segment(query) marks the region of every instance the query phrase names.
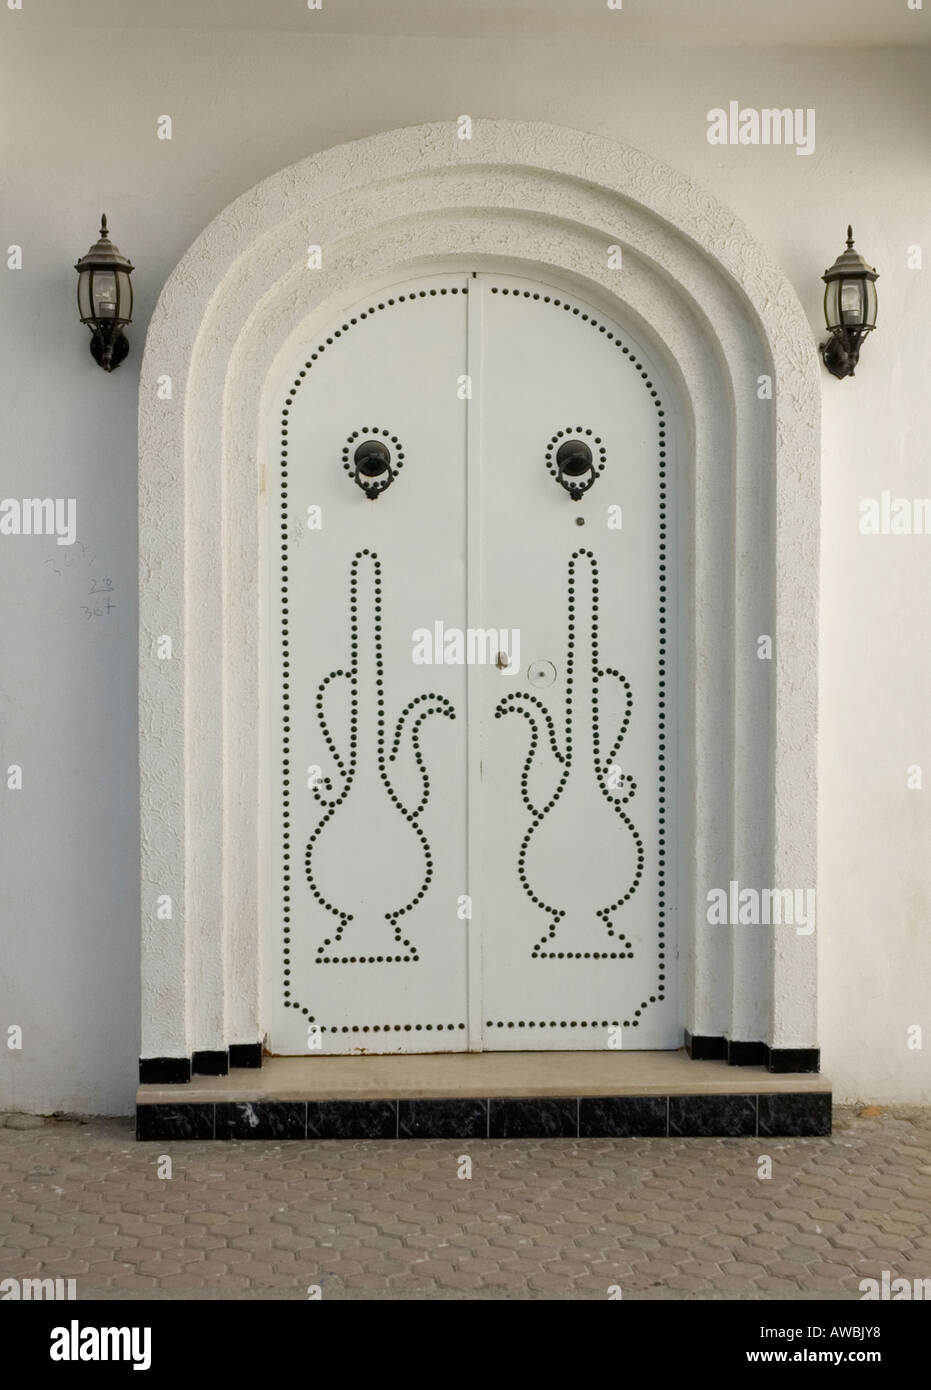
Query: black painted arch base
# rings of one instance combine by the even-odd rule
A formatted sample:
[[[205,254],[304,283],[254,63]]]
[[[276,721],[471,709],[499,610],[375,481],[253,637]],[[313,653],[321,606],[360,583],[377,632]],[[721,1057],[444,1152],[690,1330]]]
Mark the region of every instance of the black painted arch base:
[[[473,1139],[541,1138],[737,1137],[758,1138],[820,1136],[831,1134],[832,1096],[827,1091],[733,1095],[489,1098],[305,1101],[267,1101],[137,1105],[137,1139],[141,1141],[388,1139],[424,1138]]]
[[[227,1075],[232,1068],[261,1068],[263,1057],[263,1043],[257,1042],[245,1044],[231,1044],[226,1049],[213,1051],[196,1051],[189,1057],[169,1057],[139,1058],[139,1080],[141,1084],[171,1085],[189,1083],[193,1075],[207,1075],[218,1076]]]
[[[694,1035],[685,1029],[684,1042],[686,1052],[692,1060],[726,1060],[730,1065],[743,1066],[763,1066],[773,1074],[798,1073],[816,1074],[820,1072],[820,1050],[816,1048],[810,1049],[796,1049],[774,1048],[763,1042],[733,1041],[720,1036]]]
[[[142,1058],[139,1062],[139,1079],[141,1084],[152,1084],[163,1085],[188,1083],[191,1079],[191,1058],[160,1057],[158,1058]]]

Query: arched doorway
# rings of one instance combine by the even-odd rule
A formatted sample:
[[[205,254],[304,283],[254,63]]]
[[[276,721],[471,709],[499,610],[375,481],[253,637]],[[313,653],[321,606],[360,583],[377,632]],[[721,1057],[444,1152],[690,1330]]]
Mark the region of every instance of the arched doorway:
[[[330,326],[296,346],[289,377],[263,424],[278,465],[267,473],[271,739],[265,764],[272,783],[273,890],[268,905],[269,1051],[303,1053],[310,1033],[322,1052],[677,1048],[683,1039],[678,984],[679,798],[678,658],[685,634],[679,610],[677,496],[688,487],[683,425],[672,386],[626,329],[577,295],[523,276],[462,270],[401,281],[346,307]]]
[[[318,155],[266,181],[220,215],[189,252],[164,288],[147,337],[140,400],[140,714],[142,806],[143,1062],[168,1058],[181,1074],[204,1056],[219,1068],[233,1050],[259,1046],[270,1030],[262,960],[263,874],[272,861],[272,812],[261,769],[269,619],[258,584],[264,506],[278,461],[263,438],[262,421],[281,406],[280,387],[306,344],[370,291],[456,266],[557,285],[638,341],[677,396],[683,438],[684,610],[689,638],[680,673],[683,744],[679,830],[688,858],[679,887],[680,955],[685,973],[677,1024],[689,1034],[780,1056],[816,1055],[816,957],[813,937],[708,923],[705,894],[730,883],[811,888],[815,884],[818,376],[808,323],[786,279],[733,216],[675,172],[627,147],[543,124],[477,121],[468,143],[444,123],[389,133]],[[344,640],[349,575],[333,575],[334,610]],[[383,499],[358,501],[376,515],[409,485],[406,466]],[[758,638],[772,637],[772,661],[758,659]],[[569,584],[568,559],[563,555],[552,573]],[[545,446],[565,426],[542,424]],[[543,472],[536,478],[556,495],[561,485]],[[166,894],[174,906],[169,919],[155,907]],[[158,387],[167,375],[175,385],[170,401]],[[517,728],[519,714],[495,727]]]

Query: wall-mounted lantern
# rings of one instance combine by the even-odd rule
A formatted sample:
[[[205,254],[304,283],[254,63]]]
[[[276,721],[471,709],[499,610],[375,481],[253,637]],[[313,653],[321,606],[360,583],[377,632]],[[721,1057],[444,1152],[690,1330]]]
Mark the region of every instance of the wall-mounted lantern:
[[[848,226],[846,248],[822,277],[825,283],[824,308],[826,323],[832,336],[821,347],[822,358],[829,371],[838,378],[853,376],[863,339],[875,328],[877,313],[877,293],[875,285],[878,274],[854,248],[852,227]]]
[[[108,372],[116,368],[128,355],[129,343],[122,329],[131,322],[133,298],[130,276],[134,268],[110,240],[107,227],[107,218],[104,214],[101,219],[100,238],[74,266],[78,273],[78,303],[81,320],[91,329],[91,352],[98,364]]]

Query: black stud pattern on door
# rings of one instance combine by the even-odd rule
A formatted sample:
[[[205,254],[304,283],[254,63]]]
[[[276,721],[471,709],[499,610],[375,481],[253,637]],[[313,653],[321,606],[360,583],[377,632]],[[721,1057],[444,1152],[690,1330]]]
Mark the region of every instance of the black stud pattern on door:
[[[497,719],[518,711],[531,724],[531,740],[521,779],[521,798],[533,818],[520,846],[517,867],[521,885],[535,906],[551,919],[544,937],[533,946],[532,958],[536,960],[602,959],[620,960],[633,958],[632,946],[613,919],[634,894],[643,875],[644,859],[643,840],[624,808],[634,795],[637,787],[631,776],[620,774],[612,780],[612,769],[630,723],[634,703],[628,680],[614,668],[600,668],[598,644],[598,570],[593,551],[577,550],[568,564],[567,674],[562,749],[552,715],[539,699],[520,693],[507,695],[494,711]],[[636,869],[630,882],[622,886],[615,899],[597,910],[607,938],[604,951],[574,951],[565,947],[557,933],[568,909],[542,900],[528,875],[527,854],[535,836],[562,796],[572,774],[591,778],[636,845]],[[529,779],[541,742],[537,716],[544,718],[549,749],[558,765],[558,782],[546,804],[536,806],[529,797]],[[599,716],[599,693],[602,682],[615,678],[625,691],[625,715],[607,753],[603,752]],[[576,633],[577,566],[587,566],[590,575],[591,605],[587,618],[589,630]],[[575,754],[574,733],[583,724],[590,724],[593,766],[583,768]],[[592,708],[578,708],[573,692],[581,662],[588,663]],[[572,890],[572,858],[567,846],[554,840],[552,853],[565,852],[567,892]],[[582,835],[589,833],[589,827],[576,827]]]
[[[438,297],[468,295],[468,286],[451,286],[389,295],[352,314],[316,345],[293,380],[280,414],[280,497],[278,514],[280,595],[279,606],[281,693],[281,867],[282,1001],[284,1008],[299,1011],[320,1033],[338,1033],[347,1035],[464,1032],[465,1022],[393,1023],[374,1020],[350,1024],[334,1025],[321,1022],[315,1012],[295,998],[292,983],[292,903],[294,892],[292,861],[292,789],[293,779],[292,752],[291,610],[289,599],[289,548],[293,538],[290,491],[289,422],[297,394],[316,364],[357,326],[390,309],[417,305]],[[422,766],[418,737],[421,721],[432,711],[425,711],[411,729],[410,738],[418,766]],[[399,464],[404,462],[399,440],[385,431],[379,430],[399,452]],[[345,464],[351,453],[348,440],[342,457]],[[351,475],[354,467],[350,462],[347,470]]]
[[[667,434],[666,411],[654,383],[642,362],[613,329],[591,314],[554,294],[493,285],[489,291],[494,295],[540,302],[584,321],[617,348],[643,382],[656,410],[658,454],[658,563],[657,582],[659,635],[657,668],[658,802],[657,971],[656,993],[642,999],[640,1005],[623,1022],[623,1028],[637,1028],[642,1015],[651,1005],[664,1001],[667,993],[666,958],[667,915],[669,911],[667,879],[667,749],[668,609],[667,560],[669,533],[668,523]],[[600,1029],[618,1025],[619,1020],[487,1018],[487,1029]],[[539,737],[535,732],[524,768],[525,777]],[[541,703],[528,696],[524,703],[536,703],[544,710]]]
[[[644,958],[652,959],[651,934],[644,938],[641,918],[644,893],[652,898],[653,871],[657,867],[659,972],[656,993],[651,992],[652,980],[642,982],[633,997],[610,1001],[631,1017],[623,1020],[625,1027],[637,1027],[642,1012],[665,997],[666,817],[666,431],[663,407],[643,365],[612,331],[610,325],[555,295],[518,290],[503,285],[488,286],[485,292],[514,299],[535,299],[591,325],[591,329],[620,350],[635,375],[641,378],[659,416],[659,590],[654,590],[653,611],[659,614],[658,708],[654,703],[648,671],[634,669],[635,662],[626,668],[637,689],[634,693],[623,671],[624,647],[618,648],[606,625],[603,627],[610,657],[617,659],[617,667],[599,668],[597,612],[599,575],[594,551],[574,550],[569,558],[571,543],[561,554],[559,564],[568,581],[563,591],[568,597],[567,663],[558,678],[568,681],[559,705],[565,701],[565,727],[561,709],[551,711],[543,700],[528,691],[518,702],[514,697],[501,701],[494,717],[516,712],[526,719],[531,736],[520,787],[520,800],[515,795],[512,812],[522,804],[531,818],[521,826],[519,820],[512,850],[509,840],[504,852],[518,858],[518,878],[511,880],[533,904],[523,919],[532,929],[536,910],[545,913],[546,929],[540,938],[522,932],[519,949],[536,962],[526,970],[556,979],[558,972],[542,962],[563,960],[569,972],[573,960],[624,962],[635,958],[634,970],[644,971]],[[381,647],[382,580],[396,577],[395,558],[370,528],[350,538],[348,547],[328,560],[326,586],[329,590],[335,561],[338,571],[349,565],[349,606],[351,606],[346,637],[340,638],[340,624],[338,620],[334,637],[328,626],[331,655],[313,670],[312,679],[303,682],[303,698],[315,691],[314,718],[305,721],[305,731],[319,730],[319,761],[325,763],[316,786],[310,788],[321,816],[315,821],[313,814],[297,828],[300,841],[306,844],[305,863],[299,892],[313,898],[318,908],[312,935],[302,937],[301,954],[305,965],[347,966],[352,964],[382,964],[391,967],[387,975],[403,981],[406,974],[394,967],[407,964],[416,974],[424,974],[426,966],[420,954],[426,951],[425,938],[416,930],[411,916],[427,897],[432,882],[435,890],[427,903],[435,911],[436,892],[443,888],[441,868],[448,863],[436,826],[429,832],[438,849],[438,864],[417,820],[429,803],[431,817],[436,815],[436,795],[430,804],[430,784],[420,745],[420,729],[433,713],[455,718],[452,703],[430,692],[413,698],[410,684],[394,707],[401,712],[390,717],[386,713],[386,693],[389,706],[391,685],[386,681]],[[363,759],[371,767],[377,766],[385,817],[405,826],[399,838],[417,844],[423,870],[407,896],[400,895],[365,918],[374,932],[380,915],[385,925],[385,950],[376,945],[370,932],[361,948],[352,928],[360,920],[354,912],[350,894],[344,896],[331,877],[324,882],[318,871],[328,854],[327,836],[338,821],[351,815],[354,789],[359,775],[359,745],[355,736],[360,717],[359,686],[375,684],[358,669],[359,607],[366,602],[377,633],[377,756]],[[597,931],[604,930],[604,949],[574,949],[561,933],[572,924],[571,897],[562,901],[551,883],[545,890],[535,878],[530,851],[551,824],[571,774],[575,780],[584,775],[597,788],[597,797],[621,837],[636,847],[632,872],[629,857],[623,865],[625,876],[613,895],[600,896],[602,886],[600,876],[591,879],[593,888],[584,917],[591,923],[590,939],[577,940],[575,946],[595,947]],[[292,770],[290,755],[291,681],[289,655],[288,546],[302,544],[301,527],[288,526],[288,413],[304,376],[325,351],[330,361],[336,340],[370,315],[382,319],[380,310],[424,301],[429,296],[468,293],[465,287],[413,290],[361,308],[306,354],[310,358],[298,374],[282,414],[281,541],[281,607],[283,793],[283,925],[284,926],[284,1008],[297,1010],[312,1024],[314,1015],[294,997],[303,992],[305,1000],[317,991],[308,984],[306,993],[290,984],[291,827],[289,813],[292,778],[296,787],[303,782],[304,761],[315,758],[315,733],[310,732],[310,747],[299,754],[300,767]],[[362,495],[347,484],[351,481],[372,501],[396,482],[405,456],[398,436],[384,427],[384,420],[393,421],[413,450],[415,430],[400,417],[395,421],[392,396],[363,415],[352,409],[336,435],[336,449],[331,438],[322,442],[321,467],[329,456],[331,470],[341,448],[341,464],[348,477],[341,485],[336,471],[334,486],[344,490],[353,509],[353,493],[358,501],[353,512],[378,518],[378,526],[396,516],[395,502],[409,503],[412,490],[403,483],[380,508],[361,507]],[[592,427],[576,424],[558,430],[545,447],[545,465],[552,479],[577,503],[606,471],[607,448],[602,434],[595,435],[594,426],[601,423],[599,410],[580,404],[578,417],[571,399],[557,408],[546,422],[551,431],[566,418],[588,419]],[[643,736],[645,720],[655,739],[658,730],[659,840],[641,824],[647,835],[649,872],[645,869],[643,843],[634,820],[638,820],[636,786],[629,775],[619,774],[619,784],[609,786],[606,773],[612,761],[620,756],[630,729],[639,741]],[[622,1020],[582,1017],[589,1012],[601,1014],[607,999],[570,1002],[560,999],[564,1017],[547,1017],[556,1000],[542,999],[531,1007],[535,1016],[513,1020],[513,1001],[499,1010],[499,1000],[492,1005],[488,1029],[593,1029],[616,1027]],[[375,998],[375,1008],[367,1004],[348,1018],[344,1027],[319,1025],[323,1033],[441,1032],[464,1029],[464,1023],[375,1022],[385,1002],[388,1019],[398,1016],[389,999]],[[582,663],[586,663],[602,682],[612,687],[610,706],[601,711],[596,700],[590,704],[578,699],[578,689],[573,683]],[[589,633],[576,619],[577,588],[583,569],[591,579],[596,620]],[[624,446],[626,416],[603,421],[610,436],[612,474],[623,476],[624,459],[615,460],[615,448]],[[573,739],[573,717],[580,722],[588,716],[601,755],[593,761],[581,750],[581,738]],[[387,452],[387,468],[371,474],[360,468],[359,449],[374,442]],[[637,905],[632,911],[641,923],[634,947],[624,930],[624,906],[637,893]],[[634,764],[638,780],[643,784],[641,797],[655,794],[656,784],[642,763]],[[545,764],[556,769],[556,778],[547,795],[540,794],[540,774]],[[595,491],[595,509],[614,498],[606,496],[607,483],[600,483]],[[329,984],[338,978],[354,981],[353,972],[319,973]],[[610,586],[611,565],[607,555],[602,555],[603,587]],[[638,598],[649,610],[651,585],[637,586]],[[353,428],[358,419],[381,419],[382,424]],[[574,508],[563,502],[569,524],[582,522],[573,516]],[[427,737],[430,765],[436,782],[438,769]],[[388,666],[399,674],[392,650],[388,649]],[[610,978],[621,978],[623,965],[609,969]],[[405,780],[403,762],[400,777],[394,775],[399,760],[407,760]],[[414,467],[414,455],[421,460],[420,448],[409,455],[408,468]],[[556,635],[557,650],[551,654],[559,666],[559,628]],[[366,981],[379,980],[375,971],[364,971]],[[349,653],[345,665],[339,665],[346,641]],[[541,479],[541,486],[552,497],[551,484]],[[394,591],[389,584],[386,591],[390,606]],[[540,452],[529,467],[539,469]],[[583,451],[589,452],[586,468],[582,468]],[[398,882],[404,887],[407,875],[406,867]],[[653,494],[653,519],[656,520],[656,493]],[[298,615],[291,622],[297,637]],[[360,859],[366,854],[364,843],[359,848]],[[335,666],[321,679],[321,670]],[[332,924],[327,932],[324,912]],[[629,515],[625,499],[625,526]],[[596,914],[592,905],[601,902]],[[511,782],[514,795],[519,789]]]
[[[316,695],[316,717],[329,754],[336,767],[339,779],[320,775],[311,791],[324,813],[307,843],[304,862],[307,882],[318,903],[337,920],[332,937],[326,937],[316,949],[316,965],[398,964],[418,961],[417,945],[403,934],[400,922],[424,900],[433,877],[434,860],[427,838],[418,821],[430,798],[430,782],[420,745],[420,726],[434,714],[453,720],[456,714],[449,700],[433,692],[417,696],[404,707],[397,719],[390,750],[386,742],[385,670],[382,647],[382,566],[376,554],[366,549],[352,557],[349,597],[350,658],[348,668],[333,670],[321,682]],[[352,797],[357,780],[362,698],[364,693],[376,717],[374,745],[377,750],[378,781],[389,804],[419,840],[424,861],[423,876],[406,902],[388,908],[382,915],[391,932],[391,943],[384,953],[373,955],[340,953],[351,949],[353,912],[327,900],[317,882],[314,860],[325,852],[327,828],[337,815],[353,815]],[[414,807],[404,805],[392,784],[388,766],[398,760],[406,735],[420,777],[422,794]],[[350,712],[348,750],[342,755],[331,732],[325,710],[327,692],[334,682],[344,683]],[[375,690],[360,691],[359,617],[362,607],[370,605]],[[366,854],[366,844],[360,836],[358,854]],[[346,882],[347,896],[353,890],[351,879]]]

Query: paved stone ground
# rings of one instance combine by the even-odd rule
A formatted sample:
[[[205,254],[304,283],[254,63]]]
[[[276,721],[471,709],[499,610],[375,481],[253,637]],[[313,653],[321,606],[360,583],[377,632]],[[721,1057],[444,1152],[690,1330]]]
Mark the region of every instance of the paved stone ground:
[[[858,1298],[860,1278],[931,1277],[931,1110],[839,1111],[831,1138],[780,1140],[397,1141],[391,1142],[137,1144],[129,1121],[57,1119],[35,1128],[0,1128],[0,1277],[75,1277],[80,1298],[307,1298],[307,1285],[320,1284],[324,1298],[606,1298],[610,1285],[621,1285],[624,1298]],[[172,1158],[171,1180],[156,1176],[160,1154]],[[461,1154],[473,1160],[471,1180],[456,1176]],[[757,1160],[772,1157],[773,1178],[760,1180]]]

